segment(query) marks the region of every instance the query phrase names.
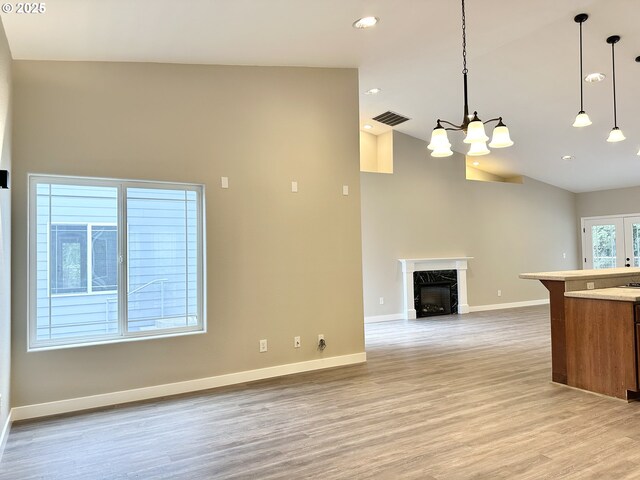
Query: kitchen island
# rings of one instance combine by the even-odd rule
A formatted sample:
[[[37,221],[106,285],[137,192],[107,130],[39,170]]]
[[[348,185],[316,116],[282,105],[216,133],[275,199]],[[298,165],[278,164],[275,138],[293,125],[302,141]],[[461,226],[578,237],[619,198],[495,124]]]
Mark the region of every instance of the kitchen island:
[[[631,282],[640,282],[640,268],[616,268],[616,269],[529,273],[521,274],[519,278],[540,280],[549,291],[550,305],[552,360],[552,381],[620,398],[629,399],[635,398],[639,389],[637,366],[640,350],[635,322],[640,313],[640,288],[620,288]]]

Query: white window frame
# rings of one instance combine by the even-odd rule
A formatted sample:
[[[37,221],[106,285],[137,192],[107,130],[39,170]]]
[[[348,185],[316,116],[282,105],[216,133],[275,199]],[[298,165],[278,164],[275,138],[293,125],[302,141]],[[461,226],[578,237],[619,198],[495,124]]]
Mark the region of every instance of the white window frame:
[[[68,348],[143,340],[206,333],[207,329],[206,314],[206,266],[205,185],[198,184],[67,176],[28,174],[29,193],[28,198],[28,267],[27,272],[28,318],[27,325],[28,351],[35,351]],[[118,286],[116,291],[94,292],[93,295],[102,294],[118,295],[118,333],[111,335],[76,337],[69,339],[37,340],[37,210],[36,194],[38,184],[76,185],[117,188],[118,216],[117,224],[118,238]],[[166,190],[194,191],[197,195],[196,206],[197,230],[197,302],[197,325],[131,332],[127,331],[127,296],[118,293],[128,291],[127,238],[128,240],[126,188],[154,188]],[[77,293],[52,295],[49,290],[50,297],[85,295],[90,293]],[[50,249],[50,233],[51,224],[47,224],[47,253]],[[50,290],[50,262],[47,261],[47,285]],[[89,236],[91,222],[77,222],[87,226]],[[88,285],[91,282],[89,264],[87,268]],[[103,223],[95,223],[95,225],[115,225]],[[90,250],[88,246],[87,256]]]

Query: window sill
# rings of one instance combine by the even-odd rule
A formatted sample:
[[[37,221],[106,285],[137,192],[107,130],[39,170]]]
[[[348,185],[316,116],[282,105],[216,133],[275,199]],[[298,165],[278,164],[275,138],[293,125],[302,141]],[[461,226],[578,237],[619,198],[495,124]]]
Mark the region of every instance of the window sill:
[[[80,348],[107,345],[134,342],[165,339],[170,338],[187,336],[203,334],[207,333],[206,326],[200,329],[189,331],[175,332],[153,335],[142,335],[122,337],[113,338],[101,340],[82,342],[70,344],[57,344],[38,346],[33,347],[29,346],[26,351],[29,353],[76,348]]]

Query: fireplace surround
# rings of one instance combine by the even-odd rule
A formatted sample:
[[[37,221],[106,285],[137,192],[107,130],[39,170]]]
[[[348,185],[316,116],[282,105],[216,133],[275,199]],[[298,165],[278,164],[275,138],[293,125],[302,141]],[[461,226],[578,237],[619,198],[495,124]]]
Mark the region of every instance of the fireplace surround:
[[[405,319],[416,319],[418,316],[416,310],[416,295],[420,295],[420,291],[415,292],[414,272],[423,272],[455,271],[455,294],[458,306],[452,305],[452,313],[462,314],[469,313],[469,307],[467,297],[467,283],[466,276],[468,260],[474,259],[471,257],[449,257],[447,258],[427,258],[399,259],[402,267],[403,277],[403,311]],[[445,279],[443,280],[437,280],[430,283],[442,283],[449,280]]]

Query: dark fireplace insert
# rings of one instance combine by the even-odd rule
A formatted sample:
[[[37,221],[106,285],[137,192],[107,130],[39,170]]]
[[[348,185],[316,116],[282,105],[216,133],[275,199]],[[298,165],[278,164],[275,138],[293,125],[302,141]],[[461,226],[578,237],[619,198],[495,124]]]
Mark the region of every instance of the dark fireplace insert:
[[[417,318],[441,315],[448,315],[453,313],[457,313],[457,274],[456,270],[440,270],[436,271],[426,271],[414,272],[414,299],[416,314]]]

